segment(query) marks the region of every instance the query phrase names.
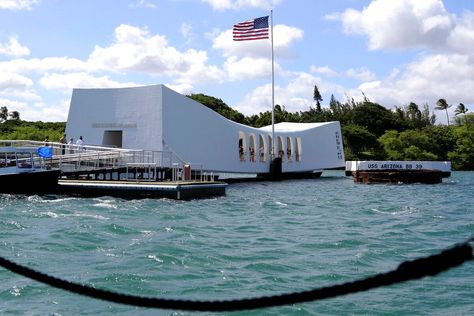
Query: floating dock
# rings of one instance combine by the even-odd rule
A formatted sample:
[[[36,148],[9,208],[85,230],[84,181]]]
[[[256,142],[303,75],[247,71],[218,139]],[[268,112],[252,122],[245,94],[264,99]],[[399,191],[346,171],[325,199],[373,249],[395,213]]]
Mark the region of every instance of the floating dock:
[[[58,182],[58,191],[60,194],[75,195],[83,197],[111,196],[123,198],[167,198],[181,200],[186,200],[219,196],[224,196],[226,192],[227,183],[216,181],[203,182],[189,181],[180,181],[176,182],[166,181],[162,182],[118,181],[78,180],[70,180],[60,179]]]
[[[372,183],[425,183],[427,184],[442,183],[442,178],[451,176],[451,163],[448,161],[346,161],[346,176],[352,175],[355,183],[363,183],[367,184]]]

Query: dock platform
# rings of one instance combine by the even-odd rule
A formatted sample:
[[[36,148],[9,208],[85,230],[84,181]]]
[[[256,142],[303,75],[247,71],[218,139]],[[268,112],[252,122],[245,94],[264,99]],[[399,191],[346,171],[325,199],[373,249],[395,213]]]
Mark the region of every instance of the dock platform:
[[[0,147],[6,148],[4,152],[9,152],[13,151],[13,155],[4,156],[5,162],[18,167],[25,162],[25,158],[16,156],[14,151],[18,148],[28,149],[29,166],[36,166],[32,170],[36,171],[40,167],[54,177],[47,186],[44,180],[50,179],[43,175],[33,183],[24,183],[23,168],[16,170],[13,178],[2,176],[6,184],[0,188],[0,193],[17,192],[25,192],[29,194],[59,194],[88,197],[109,196],[124,198],[166,198],[184,200],[205,198],[225,195],[227,183],[218,181],[213,173],[202,170],[202,164],[198,164],[184,161],[171,151],[142,150],[95,146],[90,145],[65,149],[64,144],[52,142],[47,143],[28,140],[0,140]],[[21,181],[17,191],[12,185],[14,181]],[[41,148],[42,155],[38,155]],[[27,170],[29,175],[33,174]]]
[[[85,197],[110,196],[125,198],[167,198],[181,200],[187,200],[199,198],[205,198],[225,195],[227,184],[223,182],[215,181],[204,182],[188,181],[179,181],[175,182],[169,181],[160,182],[120,181],[79,180],[70,180],[60,179],[58,182],[58,190],[60,194],[64,194]]]

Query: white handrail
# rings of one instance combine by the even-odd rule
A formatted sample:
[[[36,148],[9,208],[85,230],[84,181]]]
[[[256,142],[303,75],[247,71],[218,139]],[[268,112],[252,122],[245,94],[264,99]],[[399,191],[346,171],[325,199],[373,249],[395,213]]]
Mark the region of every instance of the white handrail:
[[[159,169],[172,169],[172,173],[174,181],[178,181],[182,177],[185,165],[190,165],[190,176],[192,180],[198,180],[203,178],[203,165],[195,163],[186,162],[182,159],[171,149],[164,151],[142,150],[106,147],[102,146],[88,145],[81,146],[82,150],[74,144],[73,151],[69,151],[68,145],[57,142],[50,142],[26,140],[0,140],[0,148],[17,147],[27,147],[33,150],[47,145],[53,149],[52,157],[42,160],[50,169],[59,169],[64,172],[100,170],[106,168],[126,168],[135,164],[152,164]],[[65,154],[62,154],[62,148],[66,148]]]

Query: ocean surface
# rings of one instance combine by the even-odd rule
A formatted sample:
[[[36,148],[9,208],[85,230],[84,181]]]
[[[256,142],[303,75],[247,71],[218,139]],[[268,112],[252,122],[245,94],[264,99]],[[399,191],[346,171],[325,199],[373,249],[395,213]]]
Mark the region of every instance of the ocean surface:
[[[256,297],[302,291],[347,282],[395,269],[400,262],[430,255],[474,236],[474,172],[455,172],[439,185],[372,185],[356,184],[341,171],[325,171],[321,179],[234,184],[229,186],[225,197],[188,201],[179,201],[163,199],[125,200],[111,197],[93,198],[0,195],[0,256],[59,278],[127,294],[165,298],[201,300],[223,300]],[[219,314],[224,315],[474,315],[474,261],[436,276],[326,300],[265,309]],[[218,315],[217,313],[162,310],[139,308],[83,297],[30,280],[0,268],[0,315]]]

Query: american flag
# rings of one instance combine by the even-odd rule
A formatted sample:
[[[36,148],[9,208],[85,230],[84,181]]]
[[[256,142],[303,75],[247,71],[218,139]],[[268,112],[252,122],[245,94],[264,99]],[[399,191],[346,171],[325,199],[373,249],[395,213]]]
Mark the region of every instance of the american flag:
[[[253,20],[238,23],[233,26],[233,40],[236,41],[254,40],[265,39],[269,39],[269,27],[268,20],[269,16],[263,16],[265,17],[260,17]]]

